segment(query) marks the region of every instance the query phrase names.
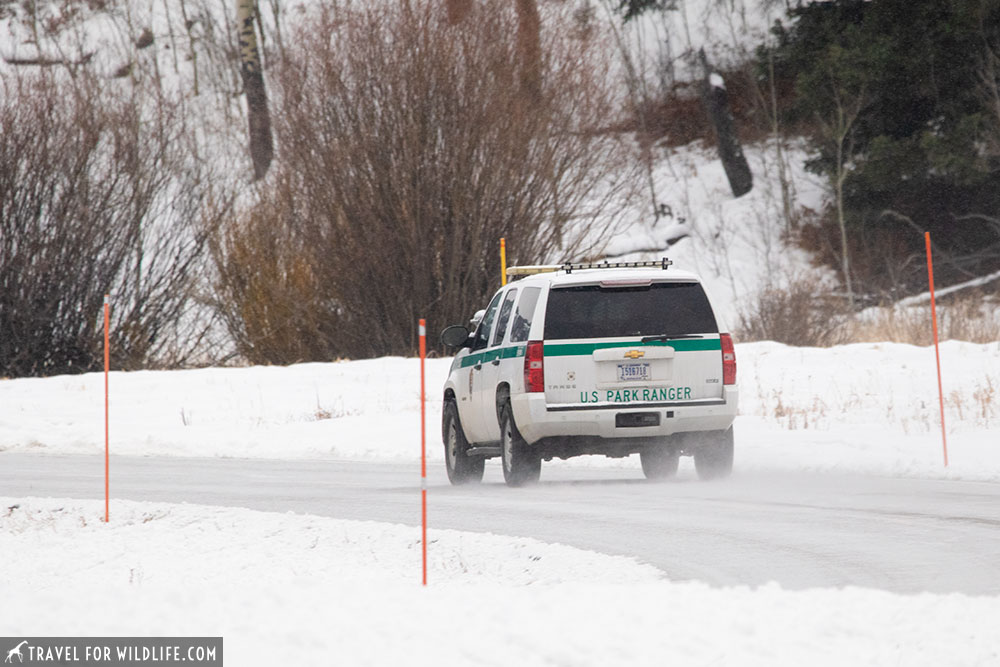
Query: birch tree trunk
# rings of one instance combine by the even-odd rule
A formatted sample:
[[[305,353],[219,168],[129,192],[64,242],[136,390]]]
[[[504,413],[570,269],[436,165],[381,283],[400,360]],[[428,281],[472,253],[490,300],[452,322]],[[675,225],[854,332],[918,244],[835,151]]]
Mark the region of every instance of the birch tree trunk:
[[[237,23],[239,31],[239,43],[241,62],[241,76],[246,96],[249,127],[249,147],[254,170],[254,180],[259,180],[266,174],[273,157],[273,145],[267,101],[255,29],[256,7],[256,0],[237,0]]]

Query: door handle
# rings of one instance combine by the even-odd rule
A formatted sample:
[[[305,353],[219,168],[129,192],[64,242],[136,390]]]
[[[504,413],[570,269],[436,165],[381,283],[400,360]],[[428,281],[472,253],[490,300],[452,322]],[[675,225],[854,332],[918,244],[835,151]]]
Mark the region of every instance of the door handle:
[[[498,358],[491,361],[492,365],[497,366],[500,364],[500,359]]]
[[[482,368],[482,363],[479,363],[473,366],[474,370],[481,370]]]

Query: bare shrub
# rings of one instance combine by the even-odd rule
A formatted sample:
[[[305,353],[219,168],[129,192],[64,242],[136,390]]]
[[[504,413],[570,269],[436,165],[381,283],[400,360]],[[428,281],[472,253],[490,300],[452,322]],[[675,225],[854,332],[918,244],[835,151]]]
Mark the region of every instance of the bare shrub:
[[[135,368],[162,361],[167,350],[178,354],[176,331],[190,322],[191,286],[206,239],[202,209],[211,189],[196,165],[188,164],[176,106],[160,99],[155,115],[145,116],[142,105],[126,91],[81,72],[72,80],[45,73],[5,77],[0,82],[0,328],[0,375],[42,375],[98,369],[102,364],[100,318],[104,293],[110,292],[114,306],[113,361],[116,367]]]
[[[473,7],[466,19],[452,26],[438,4],[430,1],[319,9],[274,71],[279,162],[246,218],[272,228],[266,235],[251,231],[256,227],[234,220],[215,256],[225,285],[250,284],[252,274],[273,275],[275,290],[225,289],[220,309],[240,316],[227,318],[243,354],[260,362],[409,353],[415,348],[416,319],[426,317],[431,331],[465,320],[499,284],[499,237],[507,237],[510,264],[597,255],[625,207],[621,205],[635,183],[632,150],[621,136],[599,131],[610,124],[614,107],[605,49],[598,42],[581,40],[551,17],[542,41],[541,96],[520,94],[515,15],[511,3],[489,0]],[[288,313],[280,337],[267,313],[277,312],[277,306],[246,303],[254,299],[281,299],[284,289],[298,290],[290,272],[302,260],[309,266],[309,284],[299,298],[304,307]],[[258,253],[234,250],[269,243]]]
[[[323,292],[310,263],[310,253],[298,242],[299,238],[274,223],[280,219],[280,211],[273,209],[263,200],[256,208],[230,221],[216,236],[211,245],[212,256],[217,260],[218,274],[216,293],[218,309],[239,353],[250,363],[261,364],[271,363],[288,364],[314,358],[313,347],[316,341],[323,341],[334,335],[338,319],[321,300]]]
[[[793,281],[788,287],[770,287],[763,290],[742,309],[739,316],[738,338],[743,341],[769,340],[795,346],[825,347],[849,342],[849,313],[842,299],[832,298],[816,281]]]

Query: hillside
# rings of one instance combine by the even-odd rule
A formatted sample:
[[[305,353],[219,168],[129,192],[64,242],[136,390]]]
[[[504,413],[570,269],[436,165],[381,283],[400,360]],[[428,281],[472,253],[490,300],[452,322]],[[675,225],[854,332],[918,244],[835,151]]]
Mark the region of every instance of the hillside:
[[[541,48],[548,57],[542,108],[508,94],[510,81],[487,60],[517,62],[518,16],[482,5],[483,19],[448,28],[431,10],[409,19],[382,3],[263,3],[257,29],[276,149],[273,167],[262,180],[253,181],[234,6],[221,0],[173,0],[147,5],[112,0],[0,4],[0,76],[3,80],[5,137],[29,128],[45,139],[5,147],[20,187],[0,192],[10,210],[0,234],[19,239],[0,259],[18,298],[5,306],[10,346],[3,354],[7,374],[46,374],[93,368],[100,339],[87,313],[98,312],[103,293],[113,294],[117,367],[134,368],[236,361],[270,363],[410,353],[413,348],[412,322],[423,315],[434,330],[467,317],[497,285],[499,237],[506,237],[511,260],[530,263],[583,258],[669,258],[703,276],[727,326],[747,339],[773,339],[796,345],[887,339],[922,343],[919,309],[872,308],[925,289],[908,232],[867,244],[865,221],[850,242],[855,261],[846,286],[833,213],[839,200],[829,173],[817,168],[817,126],[799,119],[787,79],[770,84],[759,74],[765,49],[787,48],[768,29],[798,25],[789,5],[765,0],[688,0],[623,21],[620,5],[609,1],[540,2]],[[943,336],[986,341],[997,338],[994,307],[979,294],[996,284],[987,251],[972,259],[939,234],[940,283],[970,285],[951,297],[957,314]],[[712,85],[727,90],[753,183],[750,193],[734,198],[697,91],[710,71]],[[73,290],[46,280],[51,264],[94,279]],[[457,29],[476,48],[459,53],[431,33]],[[47,242],[25,231],[56,235],[43,261],[28,258]],[[406,27],[394,44],[376,37],[395,21]],[[394,266],[414,284],[394,283],[386,265]],[[82,168],[64,161],[83,147]],[[30,313],[38,302],[53,304],[45,315]],[[807,323],[795,332],[779,323],[791,320]],[[383,325],[373,338],[365,328],[374,320]],[[81,175],[97,188],[80,188]]]

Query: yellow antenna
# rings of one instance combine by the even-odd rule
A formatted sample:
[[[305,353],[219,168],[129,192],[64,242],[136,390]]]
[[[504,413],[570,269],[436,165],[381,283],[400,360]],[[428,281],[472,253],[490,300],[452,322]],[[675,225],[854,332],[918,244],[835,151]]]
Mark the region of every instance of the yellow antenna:
[[[505,238],[501,237],[500,242],[501,271],[501,285],[504,286],[507,284],[506,253]]]

